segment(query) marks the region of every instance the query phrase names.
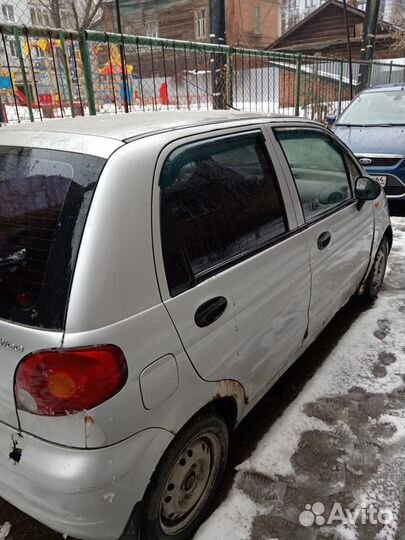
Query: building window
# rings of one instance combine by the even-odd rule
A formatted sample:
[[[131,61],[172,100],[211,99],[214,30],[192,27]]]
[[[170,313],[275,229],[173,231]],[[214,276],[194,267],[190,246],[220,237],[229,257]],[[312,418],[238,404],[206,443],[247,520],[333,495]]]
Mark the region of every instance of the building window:
[[[38,59],[45,58],[45,53],[43,49],[41,47],[37,46],[38,47],[33,48],[34,57]]]
[[[13,39],[9,41],[9,47],[10,55],[12,58],[16,58],[18,56],[17,53],[16,44],[14,40]]]
[[[158,37],[159,32],[158,21],[156,20],[151,20],[153,21],[148,21],[146,24],[146,33],[148,37]]]
[[[52,25],[50,14],[48,9],[44,8],[36,7],[30,7],[30,11],[31,21],[33,25],[40,26],[46,26],[48,27]]]
[[[206,9],[199,9],[195,11],[195,33],[196,39],[198,39],[205,38],[207,33],[206,30],[207,25],[206,16]]]
[[[67,10],[63,9],[64,10],[60,10],[61,27],[70,29],[75,28],[75,22],[72,13]]]
[[[15,17],[14,8],[12,5],[6,4],[2,4],[2,14],[5,21],[6,22],[15,22]]]
[[[261,8],[258,6],[254,8],[254,34],[256,35],[260,35],[261,33]]]

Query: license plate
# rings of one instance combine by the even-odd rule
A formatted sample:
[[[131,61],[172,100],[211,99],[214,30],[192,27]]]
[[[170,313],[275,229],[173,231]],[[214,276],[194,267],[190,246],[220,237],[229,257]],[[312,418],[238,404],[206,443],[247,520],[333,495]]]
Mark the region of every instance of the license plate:
[[[378,182],[383,187],[385,187],[387,179],[387,177],[385,176],[376,176],[374,175],[370,177],[372,178]]]

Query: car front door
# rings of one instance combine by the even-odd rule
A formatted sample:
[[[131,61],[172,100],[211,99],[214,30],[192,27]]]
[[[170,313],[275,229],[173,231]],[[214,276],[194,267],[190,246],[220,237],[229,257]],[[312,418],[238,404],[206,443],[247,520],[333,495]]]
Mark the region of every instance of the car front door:
[[[317,334],[346,302],[357,289],[368,267],[373,239],[374,224],[373,201],[361,205],[354,197],[354,179],[361,174],[351,154],[332,136],[325,130],[315,128],[275,128],[275,134],[291,172],[292,195],[296,198],[297,213],[303,227],[310,254],[312,278],[311,301],[309,316],[309,336]]]
[[[200,376],[207,380],[234,379],[243,384],[248,398],[256,397],[301,346],[307,326],[310,289],[309,255],[306,244],[291,232],[297,225],[292,203],[287,186],[279,183],[260,128],[249,131],[182,143],[165,152],[159,179],[161,252],[157,257],[157,263],[162,256],[165,278],[161,283],[162,298],[176,326],[187,353]]]

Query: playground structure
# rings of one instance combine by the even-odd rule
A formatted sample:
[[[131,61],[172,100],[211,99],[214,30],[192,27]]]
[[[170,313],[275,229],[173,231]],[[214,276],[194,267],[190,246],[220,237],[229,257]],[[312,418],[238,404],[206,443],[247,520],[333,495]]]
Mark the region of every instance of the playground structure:
[[[76,78],[78,87],[85,85],[80,48],[72,44],[66,52],[60,39],[26,39],[21,49],[29,80],[26,85],[19,75],[21,70],[16,66],[9,70],[0,69],[0,95],[3,108],[3,119],[8,120],[5,104],[24,109],[30,104],[34,115],[46,118],[68,115],[70,104],[68,86],[72,86],[72,79]],[[120,47],[114,44],[108,47],[107,53],[103,44],[95,44],[89,48],[90,56],[96,60],[96,75],[93,81],[95,101],[100,111],[112,104],[117,110],[123,109],[123,103],[126,99],[131,107],[150,106],[154,107],[169,105],[168,84],[163,82],[160,86],[158,97],[144,98],[142,103],[138,84],[139,78],[133,64],[122,62]],[[73,103],[76,114],[82,114],[87,104],[80,95],[73,95]],[[67,62],[63,62],[63,54],[67,54],[69,64],[77,67],[76,71],[66,69]]]
[[[40,117],[51,118],[55,116],[55,109],[62,110],[69,106],[66,77],[71,75],[65,72],[61,60],[61,40],[39,38],[41,39],[26,39],[21,49],[21,58],[28,73],[24,75],[30,82],[25,81],[21,74],[21,59],[19,67],[15,66],[7,70],[0,70],[0,94],[3,107],[3,114],[7,117],[4,105],[12,103],[15,107],[26,108],[29,103],[35,113],[39,113]]]

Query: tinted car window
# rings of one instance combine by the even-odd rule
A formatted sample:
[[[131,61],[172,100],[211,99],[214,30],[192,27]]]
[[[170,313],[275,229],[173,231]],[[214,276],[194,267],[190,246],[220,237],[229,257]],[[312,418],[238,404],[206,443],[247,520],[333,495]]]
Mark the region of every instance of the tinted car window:
[[[63,329],[68,292],[81,235],[94,188],[105,160],[95,157],[65,152],[30,148],[0,147],[0,317],[19,323],[51,329]]]
[[[321,214],[339,206],[352,198],[352,192],[350,182],[348,178],[344,157],[341,149],[331,137],[318,131],[299,129],[277,129],[276,134],[294,177],[306,221],[313,219]]]
[[[277,186],[274,172],[268,158],[260,134],[254,134],[218,139],[209,142],[189,144],[171,153],[164,166],[160,182],[162,194],[161,218],[163,247],[166,271],[168,275],[172,293],[185,287],[185,265],[188,266],[190,281],[228,261],[265,246],[286,231],[284,212]],[[176,248],[168,241],[169,230],[171,239],[175,238]]]

